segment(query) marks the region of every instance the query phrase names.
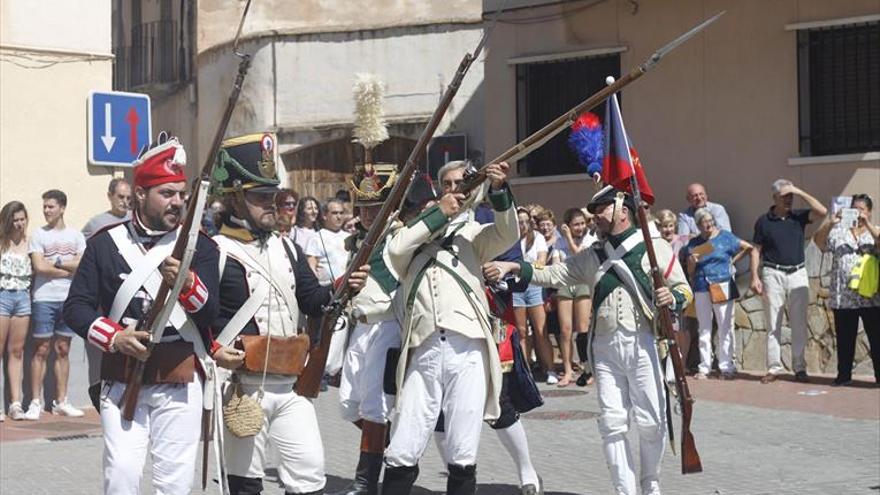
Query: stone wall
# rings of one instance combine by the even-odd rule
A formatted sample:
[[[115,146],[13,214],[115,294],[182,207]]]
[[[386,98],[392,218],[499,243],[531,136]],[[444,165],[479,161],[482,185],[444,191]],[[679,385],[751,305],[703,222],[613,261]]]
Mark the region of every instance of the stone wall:
[[[833,322],[833,311],[827,306],[828,297],[829,275],[831,260],[829,255],[821,253],[811,241],[806,250],[810,289],[810,299],[807,316],[808,326],[808,337],[805,354],[809,373],[819,373],[836,374],[837,368],[836,337]],[[761,371],[766,370],[766,348],[767,332],[762,298],[747,290],[749,280],[747,270],[738,270],[743,275],[737,279],[744,297],[737,301],[735,309],[736,357],[738,369]],[[866,335],[860,321],[855,357],[854,374],[873,376],[873,367]],[[786,313],[785,321],[782,332],[782,360],[785,367],[791,370],[791,331]]]

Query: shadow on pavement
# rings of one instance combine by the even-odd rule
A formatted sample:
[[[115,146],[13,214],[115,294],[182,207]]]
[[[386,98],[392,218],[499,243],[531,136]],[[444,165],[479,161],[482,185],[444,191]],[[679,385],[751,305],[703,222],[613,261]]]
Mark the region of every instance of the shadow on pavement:
[[[518,486],[507,484],[487,484],[478,482],[477,487],[477,492],[481,495],[507,495],[519,493],[520,489]],[[325,488],[325,493],[332,493],[343,489],[351,483],[351,479],[343,478],[331,475],[327,475],[327,484]],[[417,481],[411,492],[412,495],[441,495],[445,492],[437,491],[432,491],[419,486]],[[546,491],[545,495],[576,495],[578,494],[567,492],[562,492]]]
[[[809,375],[809,382],[799,382],[795,379],[793,374],[782,374],[777,377],[776,381],[783,382],[800,383],[798,384],[831,386],[835,378],[832,376],[819,376]],[[844,387],[855,388],[870,389],[877,388],[877,383],[870,379],[870,377],[859,376],[853,378],[852,382]],[[764,375],[749,373],[737,372],[735,376],[735,380],[741,380],[753,382],[760,382]],[[717,378],[717,375],[713,374],[709,378]]]

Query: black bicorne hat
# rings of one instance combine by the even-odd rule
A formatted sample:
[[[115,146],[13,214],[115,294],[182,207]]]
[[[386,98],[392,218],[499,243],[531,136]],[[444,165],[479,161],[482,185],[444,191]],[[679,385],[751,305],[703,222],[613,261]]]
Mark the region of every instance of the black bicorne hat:
[[[407,196],[403,202],[403,210],[421,209],[428,201],[436,200],[438,196],[429,175],[425,174],[417,174],[413,179]]]
[[[597,210],[602,206],[613,203],[617,200],[619,195],[623,197],[622,202],[634,215],[636,213],[634,200],[631,194],[619,190],[609,185],[604,187],[595,194],[587,206],[587,210],[592,214],[596,214]]]

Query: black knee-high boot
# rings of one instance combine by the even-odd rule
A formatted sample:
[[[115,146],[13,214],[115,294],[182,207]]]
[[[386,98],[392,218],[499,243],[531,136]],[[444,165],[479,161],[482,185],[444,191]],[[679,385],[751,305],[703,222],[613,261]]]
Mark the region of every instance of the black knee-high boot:
[[[588,353],[589,333],[578,333],[575,338],[575,344],[579,359],[581,363],[585,363],[589,360],[588,357]]]
[[[227,478],[231,495],[258,495],[262,493],[263,487],[262,478],[250,478],[233,475],[228,475]]]
[[[332,495],[378,495],[378,483],[383,463],[383,458],[387,429],[385,423],[377,423],[361,419],[360,426],[362,430],[360,458],[352,484],[344,490]]]
[[[578,333],[575,339],[575,343],[580,362],[584,364],[582,372],[576,381],[576,385],[583,387],[587,385],[589,380],[592,376],[589,370],[588,357],[588,353],[589,333]]]
[[[378,495],[378,483],[383,463],[383,455],[365,452],[361,452],[354,478],[350,486],[343,490],[331,495]]]
[[[390,467],[386,465],[382,482],[382,495],[409,495],[413,485],[419,474],[419,465],[413,466]]]
[[[449,475],[447,481],[447,486],[446,495],[473,495],[476,491],[476,465],[461,466],[453,464],[448,464]]]

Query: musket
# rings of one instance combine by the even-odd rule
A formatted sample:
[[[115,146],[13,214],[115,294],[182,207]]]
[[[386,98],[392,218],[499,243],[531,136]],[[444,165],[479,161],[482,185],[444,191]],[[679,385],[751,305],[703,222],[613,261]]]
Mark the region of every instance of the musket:
[[[295,385],[295,391],[299,395],[311,398],[317,397],[328,356],[330,344],[336,321],[353,295],[348,287],[348,281],[352,272],[367,264],[379,240],[386,231],[385,227],[392,214],[402,202],[416,172],[417,164],[423,155],[428,144],[440,124],[471,65],[481,53],[503,10],[505,1],[494,15],[492,23],[482,36],[473,53],[468,53],[464,55],[453,78],[443,94],[428,123],[408,157],[404,167],[368,231],[360,247],[349,264],[348,268],[334,291],[330,301],[324,308],[324,313],[319,332],[319,343],[310,349],[308,360]]]
[[[233,53],[240,58],[237,76],[212,143],[206,156],[206,161],[199,174],[200,179],[193,182],[189,198],[189,205],[173,248],[171,256],[180,261],[179,273],[174,283],[170,284],[163,280],[152,305],[137,330],[150,329],[151,339],[144,344],[149,353],[161,339],[172,310],[185,282],[194,253],[208,189],[216,162],[216,157],[242,88],[243,82],[250,65],[250,55],[238,52],[238,44],[244,22],[252,0],[248,0],[243,12],[233,46]],[[122,417],[129,422],[133,419],[138,397],[143,381],[145,362],[128,357],[127,361],[135,363],[128,376],[127,385],[120,401],[122,408]]]
[[[456,191],[467,195],[482,184],[486,179],[486,171],[489,164],[503,162],[511,163],[524,157],[547,142],[573,123],[581,113],[591,110],[603,102],[610,96],[638,79],[658,64],[664,56],[717,20],[726,12],[722,11],[702,22],[653,53],[646,61],[632,69],[629,73],[618,79],[614,83],[603,88],[595,93],[506,151],[466,178]]]
[[[678,404],[680,408],[682,420],[681,435],[681,464],[682,474],[689,474],[702,472],[701,460],[695,444],[695,440],[690,428],[693,410],[694,399],[691,394],[687,383],[683,361],[674,333],[671,309],[667,306],[660,306],[658,310],[658,325],[660,336],[667,344],[668,354],[673,366]],[[637,217],[649,260],[653,285],[655,290],[666,286],[662,273],[659,268],[646,214],[645,208],[641,207],[642,203],[633,157],[629,156],[629,161],[632,174],[630,181]],[[617,98],[613,94],[608,104],[618,107]],[[630,150],[629,141],[624,143],[626,149]],[[623,135],[626,141],[628,136],[624,130]]]
[[[675,382],[682,419],[681,434],[681,464],[682,474],[698,473],[702,471],[701,459],[696,448],[694,436],[690,430],[694,400],[689,390],[681,354],[674,337],[671,311],[668,306],[661,306],[659,310],[659,326],[661,338],[667,342],[669,356],[672,361],[675,378]],[[655,289],[665,286],[665,282],[659,269],[648,225],[648,221],[644,207],[637,207],[636,209],[650,264],[653,284]],[[640,205],[641,200],[635,178],[632,178],[635,204]]]

